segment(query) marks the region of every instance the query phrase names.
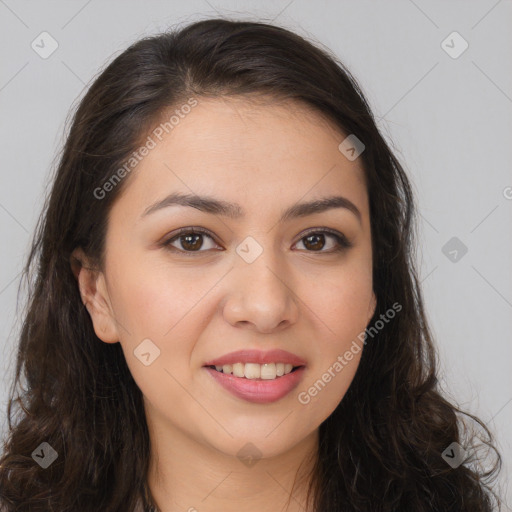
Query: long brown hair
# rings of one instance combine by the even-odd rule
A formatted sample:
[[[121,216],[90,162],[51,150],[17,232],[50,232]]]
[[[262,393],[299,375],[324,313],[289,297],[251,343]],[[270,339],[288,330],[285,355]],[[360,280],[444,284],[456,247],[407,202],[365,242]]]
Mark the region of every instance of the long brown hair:
[[[333,55],[292,32],[271,24],[210,19],[138,41],[113,60],[95,79],[75,111],[45,207],[37,228],[24,272],[29,294],[20,336],[15,375],[8,407],[9,431],[0,463],[0,503],[3,511],[133,512],[147,476],[150,446],[141,392],[130,374],[120,344],[104,344],[95,335],[87,309],[83,306],[70,263],[71,252],[79,246],[101,269],[109,209],[126,184],[126,178],[99,200],[96,193],[140,146],[164,111],[193,98],[261,94],[276,100],[293,100],[313,109],[333,122],[345,134],[355,134],[366,146],[362,158],[369,197],[374,266],[373,279],[377,305],[372,324],[396,302],[402,306],[400,313],[366,346],[352,384],[337,408],[319,427],[319,455],[309,490],[315,511],[442,511],[490,512],[497,497],[489,485],[502,463],[488,428],[478,418],[459,409],[442,396],[436,377],[437,355],[427,323],[415,263],[415,213],[412,189],[404,170],[377,129],[372,112],[355,78]],[[452,442],[460,443],[471,456],[466,462],[453,469],[441,455]],[[59,454],[46,470],[35,463],[31,453],[45,441]],[[476,449],[482,446],[496,454],[495,465],[486,471]],[[477,424],[481,435],[463,435],[471,424]],[[13,423],[14,405],[19,413]]]

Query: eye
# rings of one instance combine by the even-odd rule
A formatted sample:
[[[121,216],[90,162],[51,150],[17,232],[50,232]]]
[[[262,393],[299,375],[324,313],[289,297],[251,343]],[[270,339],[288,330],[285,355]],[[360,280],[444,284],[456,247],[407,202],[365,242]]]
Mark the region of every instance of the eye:
[[[196,253],[204,252],[214,247],[206,247],[206,250],[200,251],[205,248],[203,240],[205,236],[218,247],[213,238],[205,229],[197,227],[189,227],[178,230],[173,236],[161,243],[161,246],[172,252],[182,254],[188,256],[192,256]],[[341,252],[353,246],[353,245],[342,233],[326,228],[317,228],[309,231],[297,243],[301,242],[306,248],[306,252],[330,253]],[[331,242],[332,247],[328,250],[323,250],[326,245],[326,239],[332,239],[334,243]],[[177,248],[174,244],[181,246]]]
[[[193,255],[190,253],[199,252],[206,252],[198,250],[204,245],[202,239],[206,237],[213,241],[213,237],[207,233],[205,229],[193,227],[195,228],[182,228],[171,238],[163,242],[161,245],[172,252],[178,252],[187,255]],[[171,245],[175,243],[179,244],[182,248]]]
[[[329,253],[340,252],[351,247],[353,245],[343,234],[333,230],[327,229],[320,229],[316,228],[315,230],[311,230],[297,242],[302,243],[307,250],[307,252],[312,252]],[[331,238],[334,242],[334,247],[329,250],[322,250],[326,245],[325,238]]]

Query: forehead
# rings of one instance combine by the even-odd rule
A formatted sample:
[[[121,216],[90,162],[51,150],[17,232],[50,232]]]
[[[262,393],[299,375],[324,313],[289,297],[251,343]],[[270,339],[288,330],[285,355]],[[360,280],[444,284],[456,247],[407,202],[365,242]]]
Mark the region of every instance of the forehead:
[[[282,157],[286,157],[288,162],[296,162],[312,160],[318,162],[320,154],[324,154],[323,160],[328,161],[337,150],[341,133],[319,113],[303,104],[292,101],[274,101],[263,98],[224,97],[220,98],[199,99],[198,104],[179,120],[159,142],[160,151],[153,152],[152,156],[157,158],[178,148],[189,151],[187,158],[208,156],[209,160],[230,161],[236,162],[240,169],[246,169],[248,163],[245,159],[250,155],[260,166],[266,158],[269,166]],[[163,119],[170,118],[169,113],[165,113]]]
[[[227,200],[258,208],[276,202],[284,206],[302,199],[313,199],[338,192],[350,197],[364,213],[366,206],[366,190],[361,160],[350,161],[339,152],[338,145],[347,136],[313,109],[292,101],[275,103],[235,98],[197,99],[197,105],[178,116],[174,116],[174,124],[159,124],[149,134],[154,146],[138,165],[132,174],[126,194],[137,197],[146,204],[162,195],[177,191],[183,193],[214,196]],[[164,123],[180,108],[175,106],[158,121]]]

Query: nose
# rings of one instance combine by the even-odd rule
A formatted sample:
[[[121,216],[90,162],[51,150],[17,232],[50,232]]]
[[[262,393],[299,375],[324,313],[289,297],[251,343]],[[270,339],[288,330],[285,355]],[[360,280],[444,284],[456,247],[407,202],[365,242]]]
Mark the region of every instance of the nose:
[[[299,299],[294,290],[294,280],[290,273],[285,267],[285,261],[278,261],[273,251],[266,248],[254,262],[248,263],[237,256],[233,268],[225,285],[226,286],[223,313],[225,320],[235,327],[245,326],[253,330],[263,333],[272,333],[289,327],[297,321],[299,313],[298,303]]]

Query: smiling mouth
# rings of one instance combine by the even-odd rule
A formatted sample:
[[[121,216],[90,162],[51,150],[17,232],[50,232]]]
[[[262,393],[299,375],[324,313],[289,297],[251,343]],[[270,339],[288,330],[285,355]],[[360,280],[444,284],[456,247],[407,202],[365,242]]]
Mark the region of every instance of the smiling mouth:
[[[236,363],[232,365],[208,365],[204,367],[217,371],[219,373],[242,379],[260,381],[270,381],[279,379],[294,372],[303,367],[303,365],[292,366],[290,363],[269,363],[261,365],[256,363]]]

